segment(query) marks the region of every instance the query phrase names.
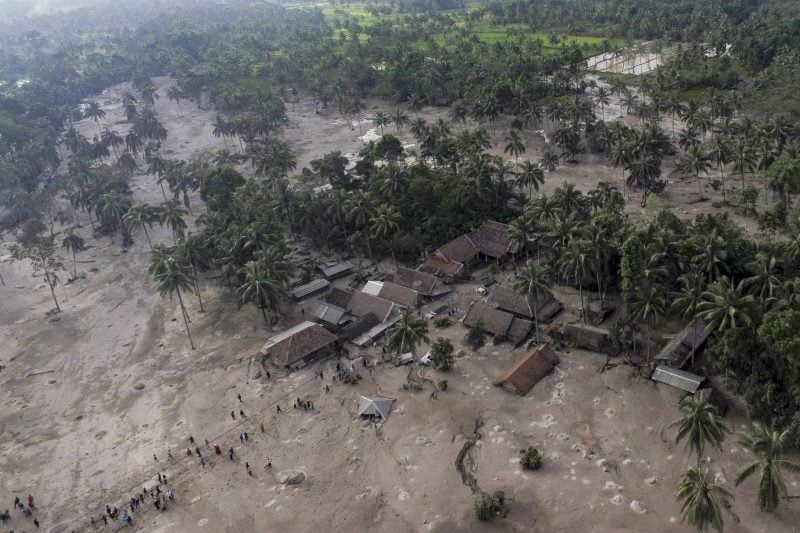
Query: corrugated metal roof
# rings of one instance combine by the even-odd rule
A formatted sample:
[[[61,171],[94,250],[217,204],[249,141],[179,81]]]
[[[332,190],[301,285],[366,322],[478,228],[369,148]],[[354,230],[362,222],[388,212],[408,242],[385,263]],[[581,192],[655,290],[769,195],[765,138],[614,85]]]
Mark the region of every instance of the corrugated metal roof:
[[[312,314],[315,318],[328,323],[338,325],[343,322],[346,314],[346,310],[326,302],[318,302],[313,309]]]
[[[369,280],[362,289],[362,292],[366,293],[373,296],[378,296],[383,288],[384,283],[380,281]]]
[[[325,289],[331,284],[328,281],[320,278],[321,279],[316,279],[306,284],[297,286],[291,289],[290,294],[296,299],[300,299]]]
[[[694,374],[664,365],[659,365],[654,372],[651,379],[657,382],[664,383],[688,392],[693,393],[698,390],[705,380],[705,378]]]
[[[329,280],[335,279],[339,277],[343,276],[351,272],[353,267],[353,263],[347,261],[333,265],[325,267],[320,269],[324,277]]]

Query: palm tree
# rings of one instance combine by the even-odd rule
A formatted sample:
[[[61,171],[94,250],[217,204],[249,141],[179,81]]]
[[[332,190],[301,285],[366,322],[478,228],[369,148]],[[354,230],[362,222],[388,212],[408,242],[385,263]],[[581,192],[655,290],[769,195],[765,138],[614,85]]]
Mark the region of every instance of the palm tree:
[[[754,261],[747,265],[749,270],[753,275],[745,279],[743,285],[756,300],[763,304],[772,301],[777,295],[780,290],[782,282],[778,273],[777,260],[775,256],[759,253]]]
[[[667,306],[663,288],[653,280],[642,282],[632,295],[633,296],[630,306],[631,319],[636,323],[640,323],[644,322],[648,328],[648,338],[647,363],[650,364],[652,329],[656,322],[665,315]]]
[[[180,100],[183,96],[183,93],[177,86],[173,85],[166,90],[166,95],[169,101],[175,101],[178,106],[180,114]]]
[[[709,470],[700,470],[694,467],[690,467],[679,483],[676,495],[679,500],[683,500],[681,511],[682,520],[696,527],[701,532],[707,529],[709,525],[718,531],[723,531],[723,521],[721,511],[714,497],[715,493],[730,499],[734,498],[728,491],[713,482]]]
[[[381,134],[382,136],[384,132],[384,128],[391,123],[391,118],[384,112],[380,111],[375,114],[373,121],[376,126],[380,128]]]
[[[717,167],[719,174],[720,180],[722,184],[723,200],[726,200],[725,178],[723,170],[724,165],[728,164],[730,160],[730,150],[728,140],[721,136],[716,136],[712,142],[708,152],[711,160]]]
[[[753,300],[752,296],[744,294],[743,281],[736,286],[728,277],[724,275],[701,294],[701,301],[697,306],[697,315],[706,322],[708,331],[716,330],[720,332],[742,326],[752,326],[751,307]]]
[[[542,167],[547,169],[548,171],[553,172],[560,162],[559,156],[554,152],[550,150],[545,150],[540,159],[540,163]]]
[[[518,168],[518,155],[525,153],[526,148],[520,137],[518,130],[512,129],[506,137],[505,140],[507,144],[504,149],[504,153],[509,153],[515,157],[515,168]]]
[[[191,267],[173,256],[159,253],[154,253],[152,256],[149,270],[156,280],[159,293],[162,297],[168,295],[177,294],[184,320],[187,333],[192,350],[195,349],[189,326],[189,321],[188,314],[182,299],[181,289],[186,290],[190,288],[192,284],[192,280]]]
[[[696,244],[698,249],[696,254],[692,258],[692,262],[695,268],[707,276],[708,282],[716,281],[727,268],[726,262],[728,258],[727,247],[725,240],[718,234],[715,228],[711,233],[698,236]]]
[[[534,318],[535,327],[536,343],[539,344],[538,312],[539,302],[550,294],[550,281],[544,270],[540,267],[532,260],[528,260],[520,273],[516,277],[514,284],[514,289],[519,292],[525,295],[528,308]]]
[[[745,189],[744,173],[753,171],[756,164],[756,158],[752,143],[748,142],[745,138],[739,137],[736,141],[731,152],[731,156],[730,161],[733,166],[733,170],[740,173],[742,188]]]
[[[678,163],[678,169],[682,172],[689,174],[694,174],[698,187],[698,191],[702,196],[699,174],[708,172],[711,168],[710,157],[702,150],[700,146],[693,146],[688,151],[683,154]]]
[[[397,107],[394,112],[392,116],[392,122],[394,123],[397,130],[398,134],[402,134],[403,127],[409,123],[409,118],[407,114],[403,112],[401,108]]]
[[[788,448],[792,437],[792,430],[788,428],[781,432],[769,429],[759,422],[755,422],[752,429],[744,432],[740,435],[739,444],[745,449],[756,456],[757,460],[742,467],[736,473],[735,482],[737,486],[757,471],[761,469],[761,477],[758,490],[758,500],[759,508],[763,511],[771,511],[778,507],[780,497],[787,497],[788,492],[780,470],[785,469],[796,473],[800,471],[800,463],[787,460],[782,457]]]
[[[190,265],[192,269],[194,290],[199,302],[200,308],[200,312],[204,312],[203,304],[199,289],[198,280],[198,269],[203,270],[208,269],[211,261],[210,252],[201,238],[193,235],[190,232],[182,237],[175,249],[176,257]]]
[[[187,215],[187,211],[181,207],[177,200],[173,199],[168,199],[159,206],[160,218],[160,224],[168,224],[172,231],[173,237],[173,241],[177,243],[178,234],[183,232],[183,231],[187,226],[183,218],[183,217]]]
[[[102,134],[99,124],[99,120],[106,117],[106,113],[100,106],[97,102],[92,100],[87,103],[87,106],[84,111],[84,116],[91,119],[96,122],[98,127],[98,131]]]
[[[532,190],[539,190],[539,186],[544,183],[544,173],[541,167],[537,164],[530,161],[523,161],[521,168],[517,174],[516,182],[520,188],[527,187],[529,194],[529,200],[532,196]]]
[[[395,207],[388,204],[382,204],[376,209],[375,213],[370,220],[370,232],[372,236],[382,239],[389,248],[396,266],[398,265],[393,249],[390,243],[390,237],[398,230],[401,216]]]
[[[111,191],[100,195],[95,206],[96,214],[106,227],[110,227],[114,229],[121,227],[124,235],[127,235],[127,229],[123,223],[122,218],[129,208],[131,204],[129,198],[116,190]]]
[[[401,315],[400,320],[387,330],[387,346],[392,353],[401,354],[410,352],[415,355],[417,345],[423,342],[428,342],[429,339],[427,335],[428,329],[427,323],[423,320],[414,318],[412,309],[405,309]]]
[[[576,285],[578,286],[579,292],[581,311],[581,318],[584,325],[586,325],[586,317],[582,286],[583,280],[586,278],[589,271],[589,265],[592,259],[585,241],[578,239],[572,239],[567,247],[562,252],[559,262],[565,279],[569,279],[572,276]]]
[[[675,439],[676,444],[685,439],[685,447],[688,452],[694,452],[697,456],[698,467],[707,444],[716,449],[721,450],[721,445],[725,434],[728,430],[721,421],[717,408],[708,401],[707,395],[698,392],[692,395],[683,397],[679,402],[678,407],[683,416],[671,425],[678,426],[678,432]]]
[[[368,253],[370,260],[374,262],[371,246],[370,233],[369,229],[370,221],[374,214],[372,205],[367,197],[364,193],[359,191],[351,194],[346,203],[346,210],[348,214],[348,220],[357,228],[363,231],[366,241]]]
[[[261,311],[266,327],[270,327],[266,314],[266,309],[276,310],[285,291],[283,282],[274,272],[270,272],[264,261],[248,261],[242,271],[244,275],[244,283],[238,287],[236,291],[240,298],[241,304],[253,302]]]
[[[62,247],[72,253],[73,257],[73,278],[77,278],[77,272],[76,253],[86,250],[85,241],[79,234],[75,233],[75,228],[70,228],[67,233],[62,242]]]
[[[148,204],[140,202],[135,202],[123,216],[123,223],[130,229],[140,227],[145,233],[151,252],[154,248],[148,231],[148,227],[152,227],[153,223],[159,220],[159,212],[157,208]]]
[[[681,286],[678,291],[671,293],[673,300],[672,309],[680,313],[683,318],[695,319],[697,311],[697,305],[700,303],[702,294],[705,288],[705,280],[702,274],[693,271],[686,273],[679,278]],[[694,358],[697,347],[693,344],[692,348],[692,357],[691,364],[694,365]],[[695,342],[696,338],[693,334],[692,337],[693,343]]]
[[[609,93],[606,88],[601,86],[598,90],[595,97],[595,101],[601,108],[602,116],[602,120],[605,121],[604,112],[604,107],[610,103],[610,97]]]

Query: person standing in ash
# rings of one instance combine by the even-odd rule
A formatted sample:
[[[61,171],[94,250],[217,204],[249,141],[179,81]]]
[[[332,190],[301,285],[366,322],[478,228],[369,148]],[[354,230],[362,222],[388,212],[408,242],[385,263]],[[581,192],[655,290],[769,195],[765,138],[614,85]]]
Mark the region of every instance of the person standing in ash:
[[[220,445],[215,444],[214,448],[216,456],[217,455],[221,455],[221,450],[219,446]]]
[[[243,434],[245,442],[247,442],[249,439],[248,433],[246,432],[243,433]]]
[[[234,455],[234,451],[232,447],[228,449],[228,455],[230,460],[233,461]]]
[[[234,411],[231,411],[230,415],[233,420],[237,420],[236,419]]]
[[[245,415],[242,409],[240,409],[239,413],[242,418],[245,418]]]
[[[263,422],[261,422],[260,425],[260,429],[262,433],[265,433],[265,427]]]
[[[200,465],[203,467],[201,468],[205,468],[205,461],[203,457],[200,457]]]
[[[237,394],[237,398],[241,404],[243,402],[241,394]]]
[[[190,436],[189,435],[188,440],[190,444],[191,445],[195,445],[195,441],[193,437],[194,436]]]

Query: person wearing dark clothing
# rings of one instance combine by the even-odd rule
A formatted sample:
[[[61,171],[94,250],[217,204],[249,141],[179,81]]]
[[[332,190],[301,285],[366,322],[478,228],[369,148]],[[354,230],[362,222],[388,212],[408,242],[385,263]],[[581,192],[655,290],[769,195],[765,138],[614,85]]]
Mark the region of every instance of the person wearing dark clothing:
[[[242,418],[246,418],[245,417],[243,410],[240,409],[239,413]]]
[[[237,394],[237,399],[238,397],[239,402],[243,402],[241,395],[242,394]]]
[[[231,417],[234,421],[236,419],[234,411],[231,411]]]

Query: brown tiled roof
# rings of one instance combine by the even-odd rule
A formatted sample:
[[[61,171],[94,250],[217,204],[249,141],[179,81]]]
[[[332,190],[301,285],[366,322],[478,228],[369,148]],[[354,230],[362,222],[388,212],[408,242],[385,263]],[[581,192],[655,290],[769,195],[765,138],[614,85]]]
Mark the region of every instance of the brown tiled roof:
[[[499,308],[527,318],[533,318],[534,316],[527,303],[526,297],[522,294],[509,287],[501,285],[496,285],[492,287],[491,303]],[[550,293],[543,298],[540,298],[538,302],[535,302],[539,323],[548,323],[552,318],[561,308],[561,304]]]
[[[414,290],[389,281],[385,281],[381,290],[378,296],[385,299],[406,307],[413,307],[417,305],[419,297],[418,293]]]
[[[328,293],[325,298],[325,301],[338,307],[346,309],[353,294],[351,291],[350,291],[335,287],[333,287]]]
[[[502,257],[508,253],[510,248],[510,241],[508,235],[509,225],[489,220],[484,223],[480,228],[468,234],[468,238],[483,254],[494,258],[498,258]]]
[[[561,335],[563,339],[573,344],[577,347],[599,352],[605,352],[610,348],[609,344],[609,331],[605,329],[587,325],[575,324],[565,324],[561,330]]]
[[[462,322],[467,326],[474,327],[480,322],[484,330],[496,336],[506,336],[514,318],[512,314],[488,306],[478,301],[470,306]]]
[[[433,253],[449,261],[459,263],[469,263],[475,259],[479,253],[479,249],[471,239],[463,234],[444,245]]]
[[[559,363],[559,359],[556,353],[550,346],[545,344],[538,347],[524,354],[518,359],[496,379],[494,385],[499,386],[508,383],[513,386],[520,395],[524,396],[546,375],[552,370],[555,365]]]
[[[318,351],[334,343],[337,339],[337,337],[318,324],[312,324],[269,347],[266,351],[275,363],[282,366],[289,366],[302,359],[314,354]]]
[[[413,289],[425,296],[432,296],[437,280],[433,275],[399,266],[397,272],[390,277],[391,281],[399,285]]]
[[[428,257],[421,269],[434,274],[438,274],[448,276],[454,276],[458,274],[463,267],[463,263],[453,262],[434,254]]]
[[[375,314],[381,322],[385,321],[396,307],[394,303],[382,298],[359,291],[354,293],[348,304],[347,310],[352,314],[358,317],[363,317],[369,313]]]
[[[520,318],[514,317],[508,331],[507,336],[511,341],[518,345],[524,341],[534,326],[533,322]]]

